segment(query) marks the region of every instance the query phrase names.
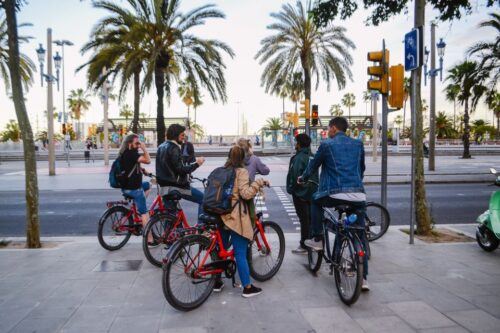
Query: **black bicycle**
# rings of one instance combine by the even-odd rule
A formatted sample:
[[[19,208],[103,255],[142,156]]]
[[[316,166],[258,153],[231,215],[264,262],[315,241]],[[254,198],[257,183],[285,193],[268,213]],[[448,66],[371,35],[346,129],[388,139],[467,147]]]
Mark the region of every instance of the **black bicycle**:
[[[365,260],[365,251],[359,235],[363,232],[365,228],[353,225],[357,219],[356,214],[348,214],[354,209],[348,205],[339,205],[333,208],[323,208],[324,212],[324,235],[323,250],[318,251],[308,248],[308,254],[309,270],[315,274],[320,268],[323,260],[330,265],[330,275],[334,274],[336,287],[342,302],[349,306],[357,301],[361,292],[363,277],[363,260]],[[339,218],[335,217],[337,213]]]

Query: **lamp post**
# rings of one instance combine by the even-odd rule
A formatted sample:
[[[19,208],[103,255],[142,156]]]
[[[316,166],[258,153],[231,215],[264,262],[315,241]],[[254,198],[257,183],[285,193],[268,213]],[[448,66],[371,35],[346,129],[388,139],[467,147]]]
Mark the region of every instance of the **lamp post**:
[[[424,82],[427,83],[427,76],[431,77],[430,78],[430,115],[429,119],[430,123],[429,129],[429,150],[428,167],[429,171],[435,171],[435,146],[436,136],[435,132],[436,126],[435,120],[436,116],[435,103],[435,96],[436,84],[435,79],[438,73],[440,74],[440,81],[442,81],[443,64],[443,60],[446,44],[441,37],[439,43],[435,44],[435,29],[436,25],[433,21],[431,24],[431,50],[425,50],[424,77],[425,77]],[[436,46],[438,52],[440,68],[435,68],[435,64]],[[429,71],[427,69],[427,63],[429,59],[429,52],[430,54],[431,67]]]
[[[58,54],[53,58],[56,66],[56,78],[52,74],[52,28],[47,28],[47,50],[44,49],[40,42],[39,47],[36,51],[40,65],[41,85],[43,88],[43,81],[47,81],[47,122],[48,120],[47,133],[48,147],[49,175],[51,176],[55,175],[55,155],[53,113],[53,93],[52,84],[55,82],[59,82],[59,74],[58,65],[60,65]],[[47,73],[44,73],[45,54],[47,54]]]
[[[110,82],[106,78],[101,87],[101,101],[103,104],[103,131],[104,139],[103,137],[104,159],[104,165],[109,165],[109,133],[108,118],[109,96],[109,92],[111,88]],[[101,76],[105,76],[107,73],[106,68],[103,68]]]
[[[61,62],[62,64],[62,93],[63,99],[62,97],[63,113],[63,123],[66,124],[67,122],[66,107],[65,109],[66,104],[65,95],[65,64],[64,47],[65,45],[70,46],[74,45],[71,41],[67,40],[55,40],[53,43],[61,47],[61,49],[62,57],[59,57],[59,68],[61,68]],[[57,67],[57,62],[56,65],[56,69],[59,70]],[[58,54],[56,51],[56,56],[58,56]]]

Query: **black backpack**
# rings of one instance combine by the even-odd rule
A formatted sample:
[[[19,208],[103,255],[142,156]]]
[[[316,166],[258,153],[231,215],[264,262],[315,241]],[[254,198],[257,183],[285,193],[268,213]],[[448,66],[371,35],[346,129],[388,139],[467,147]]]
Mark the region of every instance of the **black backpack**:
[[[136,164],[129,174],[127,175],[125,171],[122,167],[121,164],[121,156],[118,156],[112,164],[109,174],[109,182],[111,187],[114,188],[122,188],[126,186],[128,178],[129,178],[136,169],[138,165]]]
[[[233,190],[236,174],[236,172],[234,168],[219,167],[212,171],[208,177],[207,186],[204,193],[203,202],[203,210],[208,213],[220,215],[231,213],[238,202],[232,206]]]

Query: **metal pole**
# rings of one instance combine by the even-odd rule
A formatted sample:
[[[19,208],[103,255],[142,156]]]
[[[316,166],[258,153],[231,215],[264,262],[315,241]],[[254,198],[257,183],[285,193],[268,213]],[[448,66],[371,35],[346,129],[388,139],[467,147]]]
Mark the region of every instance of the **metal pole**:
[[[55,155],[54,134],[53,111],[53,86],[52,63],[52,31],[50,27],[47,30],[47,90],[47,114],[48,124],[47,133],[48,137],[49,171],[49,175],[52,176],[56,174],[55,167]]]
[[[436,24],[433,22],[431,22],[431,44],[430,59],[431,63],[430,74],[430,102],[429,133],[429,150],[428,167],[429,171],[435,171],[435,129],[436,125],[435,120],[435,94],[436,84],[435,59],[436,51],[435,34],[435,30]]]
[[[409,243],[414,245],[414,236],[415,214],[415,206],[414,202],[415,196],[414,189],[415,191],[415,174],[414,170],[415,166],[415,160],[416,144],[418,144],[416,141],[417,134],[416,131],[416,92],[417,70],[413,70],[411,73],[411,131],[412,135],[411,146],[411,188],[410,195],[411,193],[410,204],[410,238]]]
[[[67,121],[67,117],[65,107],[65,61],[64,48],[64,44],[62,44],[62,83],[63,101],[62,100],[63,108],[63,123],[66,123]]]
[[[312,135],[310,133],[310,120],[311,119],[307,118],[305,120],[305,132],[308,136]],[[306,110],[305,112],[309,112],[309,117],[310,115],[310,110],[308,111]],[[309,107],[311,104],[311,102],[309,102]]]
[[[371,94],[372,104],[372,110],[373,114],[372,123],[372,157],[373,163],[377,161],[378,139],[378,121],[377,108],[378,96],[375,92]]]
[[[381,175],[381,203],[385,208],[387,205],[387,162],[388,146],[387,148],[388,140],[387,134],[388,128],[388,112],[387,95],[382,93],[382,152]],[[383,40],[383,56],[384,54],[383,62],[384,72],[388,72],[387,63],[385,56],[385,40]]]
[[[103,125],[104,141],[103,139],[104,151],[104,165],[109,165],[109,141],[108,118],[108,110],[109,102],[108,104],[109,96],[109,89],[108,85],[107,80],[103,83],[103,109],[104,116]],[[106,68],[105,69],[104,67],[102,72],[104,76],[106,72]]]

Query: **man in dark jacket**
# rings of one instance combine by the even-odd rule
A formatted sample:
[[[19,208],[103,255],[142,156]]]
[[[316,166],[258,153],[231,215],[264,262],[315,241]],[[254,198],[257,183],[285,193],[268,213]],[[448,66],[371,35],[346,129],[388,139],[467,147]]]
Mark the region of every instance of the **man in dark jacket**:
[[[297,254],[307,254],[307,248],[304,243],[305,240],[309,238],[310,214],[310,206],[313,193],[317,191],[318,173],[316,173],[310,177],[311,182],[299,184],[297,182],[298,177],[302,175],[306,168],[312,155],[310,147],[311,141],[310,137],[306,134],[301,133],[295,137],[296,143],[295,147],[296,153],[290,160],[289,168],[287,176],[287,192],[292,195],[292,197],[296,212],[299,219],[301,231],[301,238],[299,247],[291,252]]]
[[[167,130],[166,136],[167,140],[158,147],[156,162],[156,172],[158,184],[161,186],[161,191],[162,195],[166,195],[174,191],[180,192],[182,198],[189,201],[194,202],[199,204],[198,214],[202,213],[201,205],[203,200],[203,194],[200,190],[191,187],[189,175],[204,163],[204,157],[197,157],[192,163],[184,164],[181,149],[181,145],[185,139],[185,127],[178,124],[172,124]]]

